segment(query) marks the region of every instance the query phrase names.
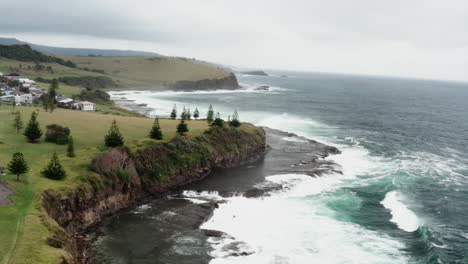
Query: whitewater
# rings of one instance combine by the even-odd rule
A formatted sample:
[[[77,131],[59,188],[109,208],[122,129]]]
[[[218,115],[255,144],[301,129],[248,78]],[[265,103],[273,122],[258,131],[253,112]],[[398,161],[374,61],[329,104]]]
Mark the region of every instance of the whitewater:
[[[326,158],[340,165],[341,173],[331,173],[317,177],[298,174],[271,175],[265,178],[265,184],[272,183],[284,186],[279,190],[272,190],[264,197],[247,198],[239,195],[224,198],[215,192],[183,191],[183,197],[192,202],[217,201],[221,205],[201,228],[224,231],[228,236],[208,239],[208,245],[212,263],[456,263],[468,263],[468,209],[468,153],[467,149],[468,119],[460,111],[468,110],[462,98],[468,99],[468,85],[427,81],[296,73],[290,78],[282,78],[279,71],[275,76],[263,77],[239,76],[243,89],[234,91],[230,90],[184,92],[122,91],[110,93],[113,98],[123,97],[145,104],[154,109],[149,115],[167,117],[175,104],[179,110],[185,107],[205,113],[211,103],[225,119],[237,109],[242,121],[292,133],[339,148],[343,153]],[[248,255],[232,256],[225,246],[236,241]],[[255,90],[258,85],[268,85],[272,88],[267,91]],[[284,140],[300,142],[301,138],[285,137]],[[447,93],[459,95],[447,97]]]

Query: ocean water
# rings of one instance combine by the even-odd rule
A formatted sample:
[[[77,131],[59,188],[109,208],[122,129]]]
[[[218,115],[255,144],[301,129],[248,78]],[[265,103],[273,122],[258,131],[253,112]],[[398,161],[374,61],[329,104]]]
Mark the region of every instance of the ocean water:
[[[388,263],[468,263],[468,84],[435,81],[291,72],[273,72],[274,76],[237,76],[244,89],[237,91],[153,92],[129,92],[124,96],[156,108],[152,115],[167,116],[175,103],[180,109],[184,106],[193,110],[198,107],[203,116],[210,104],[225,117],[237,109],[241,120],[293,133],[337,147],[344,153],[329,158],[342,166],[343,174],[330,174],[319,177],[293,174],[267,176],[265,181],[288,186],[281,191],[271,191],[271,196],[259,198],[247,198],[240,196],[224,198],[213,192],[194,193],[189,190],[183,193],[189,202],[217,199],[224,201],[202,228],[220,230],[233,237],[203,239],[188,235],[173,243],[173,258],[167,253],[166,262],[155,256],[139,256],[142,262],[130,259],[125,254],[113,259],[116,263]],[[96,245],[101,252],[124,252],[124,243],[118,243],[118,230],[135,224],[134,220],[123,217],[123,221],[115,220],[113,230],[101,236]],[[234,241],[242,242],[243,251],[254,253],[246,256],[231,256],[224,246]],[[270,91],[254,90],[260,85],[270,85]],[[137,225],[141,228],[154,223],[148,219]],[[181,258],[176,262],[177,256],[186,256],[188,262]]]

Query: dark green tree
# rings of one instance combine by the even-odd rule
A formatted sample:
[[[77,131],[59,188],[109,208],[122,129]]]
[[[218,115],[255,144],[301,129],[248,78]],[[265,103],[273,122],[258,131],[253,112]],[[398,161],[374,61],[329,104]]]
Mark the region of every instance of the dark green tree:
[[[154,123],[150,132],[150,138],[157,140],[159,140],[163,139],[163,136],[159,122],[159,119],[157,118],[155,118]]]
[[[28,140],[30,142],[36,142],[42,135],[42,131],[37,120],[37,115],[39,115],[35,112],[32,112],[30,120],[23,134]]]
[[[26,173],[29,171],[29,167],[27,163],[24,159],[23,153],[17,152],[15,154],[14,152],[12,159],[8,165],[7,166],[9,173],[10,173],[17,176],[17,181],[19,181],[20,174],[21,175]]]
[[[13,125],[15,129],[17,132],[18,134],[22,128],[23,129],[24,126],[22,121],[21,114],[19,111],[16,111],[15,114],[14,121]]]
[[[196,108],[193,115],[194,118],[197,119],[199,118],[199,112],[197,108]]]
[[[209,124],[213,122],[214,118],[214,113],[212,105],[210,103],[209,109],[207,113],[207,121]]]
[[[184,106],[181,114],[181,118],[182,120],[186,120],[187,118],[187,114],[185,106]]]
[[[52,156],[50,161],[46,168],[44,168],[41,172],[42,175],[47,178],[55,180],[60,180],[65,178],[66,177],[66,173],[63,167],[60,163],[60,162],[56,153],[55,152]]]
[[[72,136],[69,136],[68,140],[67,151],[67,156],[70,157],[75,157],[74,146],[74,144]]]
[[[233,115],[232,120],[229,121],[229,125],[233,127],[239,127],[241,124],[239,120],[239,116],[237,110],[235,110]]]
[[[218,118],[215,118],[213,122],[212,121],[211,126],[215,126],[222,127],[224,126],[224,120],[220,119],[222,118],[216,117]]]
[[[114,119],[112,123],[108,133],[105,137],[105,145],[109,147],[113,147],[122,146],[124,143],[124,139],[120,132],[115,119]]]
[[[190,109],[191,108],[187,109],[186,114],[186,120],[191,120],[192,117]]]
[[[56,103],[57,90],[59,89],[59,84],[58,80],[54,78],[51,82],[48,93],[48,100],[47,105],[48,103],[48,109],[51,113],[54,111]]]
[[[181,134],[179,135],[184,135],[185,133],[189,131],[188,127],[184,120],[182,119],[178,125],[177,126],[177,133]]]
[[[170,115],[170,118],[174,120],[177,118],[177,108],[175,104]]]

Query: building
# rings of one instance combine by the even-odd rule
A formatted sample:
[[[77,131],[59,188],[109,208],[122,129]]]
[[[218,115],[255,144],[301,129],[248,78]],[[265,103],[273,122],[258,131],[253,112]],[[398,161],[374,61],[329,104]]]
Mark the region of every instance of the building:
[[[22,93],[22,94],[14,96],[15,102],[17,104],[32,104],[33,102],[33,98],[32,94],[28,94]]]
[[[82,112],[83,111],[96,111],[96,104],[95,104],[91,102],[85,101],[81,101],[83,102],[80,102]]]

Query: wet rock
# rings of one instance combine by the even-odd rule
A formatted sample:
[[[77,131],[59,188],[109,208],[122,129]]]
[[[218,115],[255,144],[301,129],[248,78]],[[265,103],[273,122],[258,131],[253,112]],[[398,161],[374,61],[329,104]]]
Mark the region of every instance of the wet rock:
[[[201,230],[206,236],[211,237],[222,237],[227,235],[226,233],[221,231],[215,230],[205,229],[201,229]]]

